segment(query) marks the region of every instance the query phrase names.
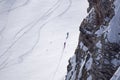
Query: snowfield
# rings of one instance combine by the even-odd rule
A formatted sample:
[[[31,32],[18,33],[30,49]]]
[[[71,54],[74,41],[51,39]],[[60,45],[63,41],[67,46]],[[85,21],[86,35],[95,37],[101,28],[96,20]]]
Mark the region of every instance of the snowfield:
[[[79,26],[82,20],[86,17],[87,13],[86,12],[88,5],[87,0],[0,0],[0,80],[64,80],[66,73],[67,69],[68,59],[73,55],[78,42],[79,28]]]
[[[110,42],[118,42],[116,43],[120,44],[120,14],[119,16],[120,12],[120,7],[119,3],[120,5],[120,0],[116,0],[115,3],[115,15],[111,21],[109,27],[108,34],[108,38]]]

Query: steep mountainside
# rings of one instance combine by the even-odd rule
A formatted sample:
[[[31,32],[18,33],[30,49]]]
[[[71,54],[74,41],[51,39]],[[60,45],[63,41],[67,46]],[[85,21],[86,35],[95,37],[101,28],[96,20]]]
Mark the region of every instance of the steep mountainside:
[[[111,80],[119,80],[119,77],[115,77],[114,72],[115,74],[119,72],[120,72],[118,68],[120,65],[120,23],[119,25],[120,17],[119,18],[120,10],[119,8],[120,0],[88,0],[89,4],[89,9],[88,7],[87,11],[89,14],[82,22],[80,26],[80,31],[79,40],[77,48],[73,57],[69,59],[69,64],[67,67],[67,71],[66,80]],[[118,74],[117,76],[119,76]]]

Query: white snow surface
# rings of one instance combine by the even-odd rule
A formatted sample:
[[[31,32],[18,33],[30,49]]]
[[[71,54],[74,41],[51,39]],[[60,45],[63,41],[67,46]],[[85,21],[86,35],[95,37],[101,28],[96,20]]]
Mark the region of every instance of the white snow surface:
[[[64,80],[66,73],[67,69],[68,59],[73,55],[78,42],[79,28],[80,23],[87,14],[86,12],[88,5],[87,0],[0,0],[0,80]],[[69,35],[66,34],[69,33]],[[67,36],[68,38],[65,37]]]
[[[119,67],[114,74],[110,80],[120,80],[120,67]]]
[[[92,80],[92,76],[91,75],[86,79],[88,80]]]
[[[87,61],[85,66],[87,70],[87,71],[91,69],[93,61],[92,57],[90,57],[88,61]]]
[[[110,22],[109,27],[108,34],[108,38],[110,42],[115,42],[120,43],[120,0],[116,0],[115,3],[115,15]]]

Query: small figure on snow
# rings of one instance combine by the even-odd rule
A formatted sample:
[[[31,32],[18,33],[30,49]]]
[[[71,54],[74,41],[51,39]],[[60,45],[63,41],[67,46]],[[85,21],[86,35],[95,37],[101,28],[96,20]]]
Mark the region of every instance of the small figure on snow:
[[[64,42],[64,46],[63,48],[64,50],[66,46],[66,42]]]
[[[69,36],[69,32],[67,32],[66,40],[67,39],[68,39]]]

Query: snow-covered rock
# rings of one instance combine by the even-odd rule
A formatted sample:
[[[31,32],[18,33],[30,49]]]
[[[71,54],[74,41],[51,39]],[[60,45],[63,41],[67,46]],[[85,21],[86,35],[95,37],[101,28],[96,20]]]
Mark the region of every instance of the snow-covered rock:
[[[112,76],[113,76],[112,80],[115,80],[114,78],[115,74],[114,76],[115,71],[117,75],[119,76],[120,75],[119,72],[118,74],[119,70],[117,70],[120,65],[120,34],[119,36],[120,31],[119,18],[120,10],[119,6],[120,2],[120,0],[88,0],[89,4],[89,9],[88,7],[87,11],[89,14],[83,21],[80,26],[80,32],[78,45],[76,50],[75,51],[75,56],[73,56],[77,58],[73,58],[77,61],[74,64],[77,64],[74,66],[70,66],[73,65],[70,61],[68,67],[71,67],[71,71],[69,68],[68,73],[73,73],[72,74],[68,76],[68,74],[66,76],[66,80],[106,80],[110,80]],[[117,80],[119,80],[119,77],[118,77],[116,79]],[[74,67],[74,72],[73,70]],[[71,57],[70,59],[72,59]],[[74,79],[73,78],[74,76]]]

